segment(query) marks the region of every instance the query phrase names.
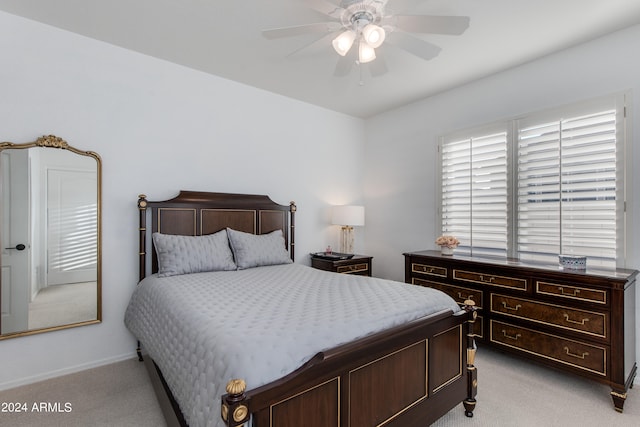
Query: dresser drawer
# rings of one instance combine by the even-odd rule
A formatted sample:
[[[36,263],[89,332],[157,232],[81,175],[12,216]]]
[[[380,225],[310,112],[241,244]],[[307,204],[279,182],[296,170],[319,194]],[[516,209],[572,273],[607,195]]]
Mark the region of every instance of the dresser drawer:
[[[607,376],[607,348],[592,345],[581,342],[512,325],[491,319],[490,324],[490,342],[512,348],[569,366],[604,376]]]
[[[452,297],[457,303],[462,304],[469,299],[473,300],[475,304],[478,308],[482,308],[482,291],[454,285],[427,280],[415,277],[412,277],[412,284],[434,288],[442,291]]]
[[[429,275],[446,278],[447,276],[447,268],[439,266],[435,266],[426,264],[418,263],[411,263],[411,270],[413,273],[417,273]]]
[[[607,293],[603,290],[592,289],[569,285],[552,283],[541,281],[536,281],[536,293],[546,295],[551,295],[566,299],[606,305],[607,303]]]
[[[453,279],[487,285],[497,286],[526,291],[527,289],[527,283],[526,279],[509,277],[490,274],[480,273],[454,269],[453,272]]]
[[[582,310],[556,305],[544,303],[518,298],[505,296],[491,293],[491,313],[498,313],[543,324],[579,332],[603,338],[607,338],[608,322],[608,317],[606,313],[601,313]]]
[[[338,266],[336,270],[339,273],[344,273],[348,274],[353,273],[351,274],[362,273],[367,272],[369,268],[369,264],[367,263],[357,263],[359,264],[354,264],[348,265]]]

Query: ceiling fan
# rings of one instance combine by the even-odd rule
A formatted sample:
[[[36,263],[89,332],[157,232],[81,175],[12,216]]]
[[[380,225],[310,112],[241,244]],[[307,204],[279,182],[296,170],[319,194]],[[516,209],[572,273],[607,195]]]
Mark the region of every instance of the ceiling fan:
[[[376,49],[386,42],[425,60],[429,60],[437,56],[442,51],[440,47],[409,34],[416,33],[460,35],[469,27],[469,18],[462,16],[406,15],[397,15],[387,8],[388,3],[397,3],[390,0],[305,0],[309,7],[330,17],[330,21],[270,29],[261,32],[266,39],[273,39],[297,36],[312,33],[321,33],[322,35],[310,44],[337,34],[331,44],[340,57],[335,69],[334,76],[346,76],[355,63],[368,65],[373,76],[384,74],[387,70],[386,65],[381,58],[376,59]],[[294,53],[303,49],[308,46],[297,49]],[[352,49],[353,45],[357,45],[357,49]]]

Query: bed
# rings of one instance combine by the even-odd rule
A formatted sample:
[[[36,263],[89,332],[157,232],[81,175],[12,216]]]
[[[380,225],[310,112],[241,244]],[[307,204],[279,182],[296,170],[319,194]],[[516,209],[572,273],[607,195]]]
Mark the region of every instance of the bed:
[[[471,417],[476,403],[477,373],[474,363],[475,349],[472,328],[476,313],[473,301],[466,301],[462,308],[440,291],[386,280],[317,270],[295,261],[295,203],[280,205],[266,196],[183,191],[175,199],[150,202],[143,194],[139,198],[140,282],[127,308],[125,324],[140,341],[138,354],[146,363],[168,424],[186,426],[305,426],[310,427],[427,426],[462,402],[466,416]],[[216,256],[200,257],[204,246]]]

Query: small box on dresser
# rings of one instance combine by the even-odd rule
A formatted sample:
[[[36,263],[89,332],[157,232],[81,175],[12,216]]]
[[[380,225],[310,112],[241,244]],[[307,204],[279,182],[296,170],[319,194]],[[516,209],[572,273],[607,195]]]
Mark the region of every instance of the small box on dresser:
[[[611,395],[616,410],[622,411],[627,391],[632,385],[636,372],[635,283],[637,271],[625,269],[565,269],[553,264],[533,264],[511,259],[457,255],[443,257],[438,250],[405,253],[405,282],[440,289],[461,303],[466,299],[472,299],[480,309],[474,332],[480,342],[544,364],[607,384],[612,388]]]

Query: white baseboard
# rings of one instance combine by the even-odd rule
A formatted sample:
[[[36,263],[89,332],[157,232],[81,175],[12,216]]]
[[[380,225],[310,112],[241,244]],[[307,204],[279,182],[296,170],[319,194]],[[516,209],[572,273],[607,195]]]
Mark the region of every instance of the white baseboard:
[[[114,363],[133,358],[137,358],[137,355],[134,350],[133,352],[98,360],[93,361],[83,364],[73,366],[58,370],[48,372],[11,381],[0,383],[0,391],[2,391],[17,387],[42,381],[49,379],[74,373]]]

